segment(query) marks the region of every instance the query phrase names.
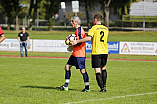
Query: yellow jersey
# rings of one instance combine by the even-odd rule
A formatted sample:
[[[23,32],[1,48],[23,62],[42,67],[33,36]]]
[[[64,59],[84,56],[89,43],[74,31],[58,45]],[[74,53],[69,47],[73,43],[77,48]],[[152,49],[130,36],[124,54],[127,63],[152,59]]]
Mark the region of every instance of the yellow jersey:
[[[92,45],[92,53],[93,55],[100,54],[108,54],[108,47],[107,40],[109,31],[108,28],[102,25],[95,25],[88,31],[88,35],[92,37],[92,41],[91,39]]]

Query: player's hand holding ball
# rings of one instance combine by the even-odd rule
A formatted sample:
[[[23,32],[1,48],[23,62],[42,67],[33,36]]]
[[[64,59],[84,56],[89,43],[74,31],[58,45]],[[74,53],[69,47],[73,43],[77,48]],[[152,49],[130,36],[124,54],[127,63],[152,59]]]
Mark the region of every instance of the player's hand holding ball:
[[[67,49],[70,53],[71,52],[73,51],[73,47],[71,43],[73,43],[71,42],[76,40],[76,35],[74,34],[70,34],[67,38],[66,36],[65,43],[65,44],[69,46]]]
[[[73,46],[71,45],[72,46],[68,46],[67,50],[70,52],[74,51],[73,50]]]
[[[76,41],[76,35],[74,34],[70,34],[67,38],[66,36],[65,43],[67,45],[71,45],[71,44],[72,41]]]

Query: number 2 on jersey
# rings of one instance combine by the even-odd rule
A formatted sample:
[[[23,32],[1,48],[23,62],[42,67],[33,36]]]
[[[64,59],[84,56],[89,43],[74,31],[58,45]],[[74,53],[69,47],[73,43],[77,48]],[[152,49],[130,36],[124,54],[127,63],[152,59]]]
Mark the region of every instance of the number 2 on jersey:
[[[100,39],[101,42],[104,42],[103,38],[104,36],[104,32],[102,30],[100,33],[101,36]]]

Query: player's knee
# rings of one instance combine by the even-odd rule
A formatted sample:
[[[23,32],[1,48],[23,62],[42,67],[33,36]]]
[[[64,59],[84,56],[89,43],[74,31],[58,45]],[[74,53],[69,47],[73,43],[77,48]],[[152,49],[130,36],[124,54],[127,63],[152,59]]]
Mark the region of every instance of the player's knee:
[[[103,65],[102,70],[106,70],[106,66],[104,66]]]
[[[70,70],[65,68],[66,71],[68,71]]]
[[[80,70],[81,74],[83,74],[87,71],[84,69],[82,69]]]
[[[101,68],[95,68],[95,73],[101,73]]]
[[[66,71],[69,71],[70,70],[69,65],[66,65],[65,68]]]

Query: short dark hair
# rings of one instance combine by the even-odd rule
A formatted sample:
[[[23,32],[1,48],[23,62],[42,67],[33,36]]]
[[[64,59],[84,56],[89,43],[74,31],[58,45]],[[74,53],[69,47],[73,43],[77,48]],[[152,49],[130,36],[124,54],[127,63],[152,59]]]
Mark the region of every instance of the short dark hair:
[[[98,21],[102,21],[102,15],[98,14],[97,13],[94,17],[95,20],[95,17]]]

